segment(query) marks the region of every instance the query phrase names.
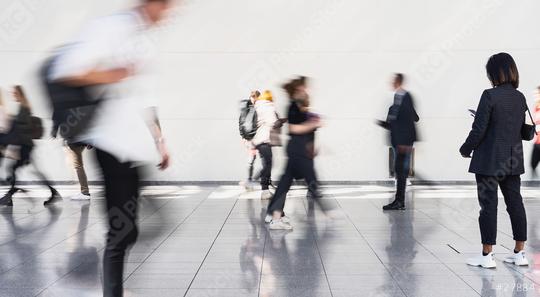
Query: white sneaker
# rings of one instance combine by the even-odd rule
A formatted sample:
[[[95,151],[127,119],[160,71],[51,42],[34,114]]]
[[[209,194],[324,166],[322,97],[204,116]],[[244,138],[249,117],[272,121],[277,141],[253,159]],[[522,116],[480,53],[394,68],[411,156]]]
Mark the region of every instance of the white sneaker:
[[[273,195],[272,194],[269,190],[263,190],[261,196],[261,200],[267,200],[271,199]]]
[[[250,191],[253,189],[252,184],[253,183],[247,180],[243,181],[241,181],[239,182],[239,186],[244,188],[245,190]]]
[[[272,220],[269,225],[269,229],[272,230],[292,230],[292,226],[291,225],[284,222],[283,221],[282,219],[278,220]]]
[[[528,266],[529,264],[528,260],[525,256],[525,255],[524,251],[521,251],[517,253],[514,253],[510,256],[506,257],[504,260],[504,262],[513,264],[517,266]]]
[[[272,215],[267,214],[265,217],[264,222],[268,224],[269,223],[271,223],[272,219]]]
[[[481,255],[471,258],[467,259],[466,264],[472,266],[477,266],[485,268],[496,268],[496,263],[493,258],[493,253],[489,253],[489,254],[485,256]]]
[[[90,194],[86,195],[82,193],[78,193],[70,197],[71,200],[84,201],[90,200],[91,197]]]

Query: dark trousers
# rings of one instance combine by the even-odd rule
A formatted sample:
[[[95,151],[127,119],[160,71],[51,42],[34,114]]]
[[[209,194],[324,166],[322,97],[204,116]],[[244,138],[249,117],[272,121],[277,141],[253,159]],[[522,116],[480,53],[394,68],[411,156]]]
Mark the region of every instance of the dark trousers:
[[[410,170],[410,151],[406,149],[399,149],[394,146],[395,165],[394,169],[397,182],[396,183],[396,195],[395,197],[397,201],[404,203],[405,199],[407,180],[408,175]]]
[[[14,163],[12,165],[10,169],[10,174],[9,178],[10,184],[10,189],[7,195],[13,195],[17,190],[16,184],[17,180],[17,170],[22,167],[31,164],[31,154],[33,150],[34,146],[32,145],[20,145],[19,154],[19,159]],[[51,183],[35,164],[34,165],[35,173],[39,179],[43,181],[47,187],[51,190],[51,193],[54,193],[54,188]]]
[[[323,204],[320,198],[322,196],[319,190],[319,185],[314,166],[314,160],[307,156],[299,154],[289,154],[286,169],[279,182],[276,191],[269,204],[267,211],[268,214],[273,214],[274,211],[283,211],[285,204],[286,196],[292,184],[294,179],[299,179],[304,178],[308,187],[308,196],[318,202],[319,206],[326,211],[329,207]]]
[[[97,159],[102,171],[105,188],[106,208],[108,217],[109,229],[107,235],[107,241],[103,261],[103,283],[104,297],[119,297],[123,296],[123,279],[124,259],[128,248],[135,243],[138,233],[136,218],[138,205],[139,187],[139,175],[137,167],[133,167],[130,162],[123,163],[119,161],[113,156],[101,150],[96,150]]]
[[[267,143],[263,143],[256,147],[261,157],[263,167],[260,173],[261,180],[260,182],[262,190],[268,190],[271,182],[271,176],[273,161],[272,149],[271,145]]]
[[[248,181],[252,182],[251,181],[253,180],[254,166],[256,159],[256,155],[254,155],[250,157],[248,164]]]
[[[540,144],[535,144],[533,148],[531,160],[531,166],[533,170],[537,170],[536,169],[540,161]]]
[[[487,176],[476,174],[477,187],[479,203],[481,208],[480,212],[479,221],[482,243],[488,245],[496,245],[497,225],[498,186],[500,187],[507,207],[507,211],[510,217],[514,240],[519,241],[527,241],[527,226],[526,213],[523,204],[522,197],[520,193],[520,184],[521,180],[519,175],[513,175],[501,177]]]

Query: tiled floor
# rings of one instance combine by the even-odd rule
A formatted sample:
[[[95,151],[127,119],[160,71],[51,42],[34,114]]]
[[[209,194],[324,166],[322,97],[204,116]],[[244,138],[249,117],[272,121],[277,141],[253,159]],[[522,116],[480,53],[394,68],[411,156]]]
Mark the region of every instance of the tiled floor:
[[[244,192],[237,187],[158,186],[145,189],[140,216],[141,233],[138,242],[131,251],[125,271],[125,296],[164,297],[174,296],[205,297],[285,297],[444,296],[540,296],[540,236],[536,227],[540,222],[540,191],[530,187],[523,190],[529,221],[528,257],[533,265],[521,269],[502,263],[501,259],[513,246],[510,223],[501,200],[497,254],[498,269],[488,270],[468,267],[463,263],[466,257],[479,252],[478,208],[473,187],[414,187],[409,193],[409,207],[406,211],[383,213],[380,208],[392,195],[391,188],[372,186],[329,186],[325,188],[327,202],[335,205],[342,217],[329,221],[316,207],[313,213],[303,190],[298,188],[291,192],[285,212],[293,219],[294,231],[268,231],[261,220],[265,204],[258,199],[259,192]],[[40,204],[48,193],[38,187],[28,187],[30,192],[16,197],[14,208],[0,208],[0,296],[84,297],[101,295],[101,261],[104,239],[103,200],[97,196],[91,203],[67,201],[46,209]],[[76,187],[60,187],[64,197],[76,192]]]

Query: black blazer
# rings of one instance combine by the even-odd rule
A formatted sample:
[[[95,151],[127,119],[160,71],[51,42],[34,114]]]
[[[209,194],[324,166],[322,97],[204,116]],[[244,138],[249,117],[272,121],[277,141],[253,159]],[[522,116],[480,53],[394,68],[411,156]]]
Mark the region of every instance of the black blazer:
[[[527,108],[525,96],[509,83],[483,91],[470,133],[465,142],[460,149],[460,153],[464,156],[469,156],[474,151],[468,172],[484,175],[493,176],[519,175],[524,173],[524,166],[521,129],[525,121],[525,112]]]
[[[387,118],[388,128],[390,131],[391,144],[394,146],[403,145],[412,146],[417,139],[415,123],[419,121],[419,117],[414,107],[413,100],[409,92],[405,92],[403,95],[395,93],[394,100],[394,104],[389,109]]]

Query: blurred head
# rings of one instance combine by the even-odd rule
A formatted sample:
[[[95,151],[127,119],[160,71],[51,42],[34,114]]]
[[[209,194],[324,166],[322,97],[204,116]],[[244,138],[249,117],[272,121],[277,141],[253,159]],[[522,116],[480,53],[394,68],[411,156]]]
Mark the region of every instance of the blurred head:
[[[401,88],[404,82],[404,75],[401,73],[395,73],[392,79],[391,85],[394,90]]]
[[[142,4],[141,6],[152,25],[158,23],[166,17],[168,11],[173,5],[174,0],[142,0]]]
[[[261,94],[260,91],[256,90],[255,90],[251,92],[250,97],[251,98],[256,100]]]
[[[301,100],[306,99],[309,97],[307,91],[307,78],[303,76],[299,76],[283,85],[282,87],[288,95],[292,100]]]
[[[519,75],[517,67],[515,62],[511,55],[507,53],[499,53],[490,57],[486,65],[486,69],[487,75],[493,87],[496,87],[505,84],[511,84],[516,90],[519,86]]]
[[[12,94],[14,97],[16,102],[20,103],[21,105],[28,106],[28,102],[24,91],[22,87],[23,86],[17,85],[13,87]]]
[[[273,96],[271,92],[272,91],[266,90],[261,94],[262,95],[258,97],[257,100],[264,100],[268,101],[273,102]]]

